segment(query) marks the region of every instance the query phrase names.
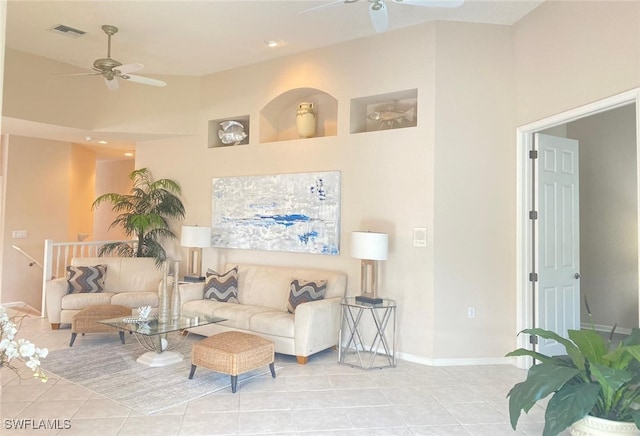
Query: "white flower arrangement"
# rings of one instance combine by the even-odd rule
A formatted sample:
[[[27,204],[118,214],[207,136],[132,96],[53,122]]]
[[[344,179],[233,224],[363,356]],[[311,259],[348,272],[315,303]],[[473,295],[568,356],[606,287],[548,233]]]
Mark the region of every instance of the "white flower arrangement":
[[[5,307],[0,305],[0,367],[6,367],[12,370],[19,375],[19,369],[11,362],[15,359],[23,361],[27,367],[31,369],[34,377],[46,382],[48,379],[40,367],[40,359],[44,359],[48,354],[48,348],[39,348],[29,341],[25,339],[16,339],[22,320],[27,315],[10,317]]]
[[[146,320],[148,319],[150,314],[151,314],[151,306],[142,306],[137,309],[138,319],[141,320]]]

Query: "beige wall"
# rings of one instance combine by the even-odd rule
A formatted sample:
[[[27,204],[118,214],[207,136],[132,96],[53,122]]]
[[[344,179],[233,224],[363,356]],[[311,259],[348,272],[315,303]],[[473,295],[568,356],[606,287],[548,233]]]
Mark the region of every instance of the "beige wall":
[[[516,126],[522,125],[600,100],[640,86],[640,2],[546,2],[514,26],[514,40],[516,56]],[[612,321],[611,316],[622,317],[625,323],[634,323],[634,317],[629,310],[637,310],[637,304],[630,303],[630,309],[615,314],[605,297],[598,301],[598,306],[606,306],[606,321]],[[624,236],[630,240],[637,237],[637,232],[631,231]],[[623,282],[625,288],[633,279],[627,275]],[[595,314],[598,309],[594,300],[591,307]],[[635,324],[624,327],[638,326],[636,312]],[[594,320],[600,325],[608,322]],[[630,258],[624,262],[631,262]]]
[[[568,137],[579,141],[580,166],[580,252],[581,294],[588,297],[593,318],[589,320],[586,310],[582,310],[582,322],[611,327],[616,324],[620,328],[638,327],[638,243],[636,121],[635,105],[628,105],[567,124]]]
[[[546,2],[514,27],[454,23],[430,23],[205,77],[166,79],[170,85],[158,91],[164,97],[145,106],[141,95],[126,92],[108,96],[109,105],[102,105],[104,89],[93,90],[96,116],[78,118],[130,131],[162,129],[155,120],[172,121],[161,133],[186,134],[178,139],[165,139],[138,144],[136,167],[148,166],[156,178],[169,177],[182,183],[188,224],[209,224],[211,217],[211,181],[213,177],[325,170],[342,171],[341,255],[330,256],[210,249],[205,252],[205,266],[218,267],[226,262],[257,262],[300,265],[341,270],[349,273],[349,294],[358,293],[359,262],[349,257],[349,233],[363,228],[390,233],[390,258],[382,264],[381,293],[398,301],[398,348],[404,357],[441,363],[450,359],[497,360],[515,346],[516,283],[515,278],[515,176],[515,127],[637,86],[640,80],[638,22],[640,2]],[[338,134],[332,137],[259,144],[260,109],[275,97],[297,87],[313,87],[329,93],[338,100]],[[418,124],[416,128],[349,134],[350,99],[412,88],[418,88]],[[25,105],[20,88],[32,86],[30,67],[24,82],[18,65],[10,67],[5,75],[5,97],[10,104],[7,115],[47,122],[68,120],[77,114],[51,116],[52,106],[41,103],[59,95],[42,88],[39,94],[28,93]],[[215,149],[207,149],[206,125],[208,120],[249,114],[252,119],[250,145]],[[411,241],[413,227],[427,227],[429,236],[427,248],[414,248]],[[118,114],[109,113],[116,98],[125,102],[135,95],[135,104],[118,104]],[[34,61],[14,53],[8,59],[29,64]],[[476,307],[476,319],[465,318],[469,307]],[[184,259],[186,252],[177,246],[169,248]],[[76,82],[63,94],[79,94]],[[40,102],[34,117],[27,107]],[[175,97],[179,110],[171,108]]]
[[[7,49],[5,55],[4,80],[4,98],[6,103],[3,107],[3,116],[41,122],[54,125],[67,126],[90,129],[95,127],[97,117],[96,108],[99,102],[88,96],[94,96],[98,97],[105,94],[98,85],[104,86],[104,82],[89,80],[96,78],[89,76],[80,76],[58,77],[53,75],[80,72],[77,68],[57,62],[13,50]],[[76,91],[69,92],[71,83]]]
[[[434,27],[427,25],[327,48],[206,77],[204,81],[199,135],[195,137],[144,143],[137,146],[136,167],[150,167],[156,178],[165,177],[173,178],[182,184],[187,215],[185,223],[205,225],[211,222],[211,183],[213,177],[335,170],[342,171],[341,254],[337,256],[312,255],[257,251],[205,249],[205,267],[219,268],[226,262],[250,262],[305,266],[343,271],[349,274],[349,294],[359,294],[359,261],[348,256],[350,231],[367,229],[390,233],[390,251],[388,261],[382,263],[381,295],[398,300],[398,348],[405,354],[426,357],[433,353],[433,245],[420,249],[412,246],[412,227],[433,228],[433,203]],[[302,86],[324,90],[338,100],[338,131],[337,136],[267,143],[258,143],[260,110],[278,95]],[[418,87],[418,128],[353,134],[349,133],[350,99]],[[246,114],[252,116],[250,145],[215,149],[207,149],[206,120]],[[399,50],[408,40],[417,56],[406,56],[405,50]],[[180,254],[184,260],[187,254],[183,249]],[[370,55],[384,52],[384,56]]]
[[[84,233],[91,233],[93,226],[93,216],[87,213],[90,209],[95,196],[96,162],[96,153],[88,148],[72,143],[71,148],[69,175],[69,187],[72,194],[69,198],[69,225],[67,237],[67,241],[79,241],[78,235]]]
[[[439,23],[437,30],[436,86],[435,213],[435,358],[471,358],[503,355],[512,346],[515,329],[515,251],[515,149],[513,145],[513,95],[514,91],[512,29],[506,26],[490,26],[455,23]],[[468,307],[475,307],[475,318],[468,318]]]
[[[134,170],[134,159],[122,160],[100,161],[96,163],[95,195],[92,199],[92,201],[100,195],[113,192],[123,194],[129,193],[132,186],[132,181],[129,177],[130,173]],[[110,225],[118,215],[111,210],[111,205],[107,203],[103,203],[93,213],[94,219],[92,233],[89,239],[96,241],[110,240],[127,239],[119,227],[109,230]]]
[[[640,79],[640,1],[547,1],[533,11],[514,26],[516,97],[516,124],[519,126],[638,87]]]
[[[41,292],[42,270],[36,266],[28,267],[29,260],[10,247],[14,244],[42,263],[44,240],[49,238],[57,240],[67,239],[70,221],[69,213],[71,192],[70,177],[71,144],[16,136],[9,136],[8,143],[5,207],[5,227],[3,231],[4,243],[3,248],[4,256],[2,268],[2,303],[23,301],[37,309],[41,307]],[[11,238],[13,230],[26,230],[28,237],[24,239],[15,239]]]

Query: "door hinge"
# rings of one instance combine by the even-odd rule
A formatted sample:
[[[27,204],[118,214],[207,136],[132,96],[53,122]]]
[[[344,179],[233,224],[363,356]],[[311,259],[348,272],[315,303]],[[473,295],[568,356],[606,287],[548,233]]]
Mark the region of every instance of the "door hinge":
[[[538,280],[538,274],[533,272],[529,274],[529,281],[533,282],[537,282]]]
[[[538,212],[536,211],[530,211],[529,214],[529,219],[534,220],[538,219]]]
[[[530,335],[529,338],[529,343],[532,344],[538,344],[538,337],[535,335]]]
[[[529,153],[529,158],[532,159],[537,159],[538,157],[538,151],[536,150],[530,150]]]

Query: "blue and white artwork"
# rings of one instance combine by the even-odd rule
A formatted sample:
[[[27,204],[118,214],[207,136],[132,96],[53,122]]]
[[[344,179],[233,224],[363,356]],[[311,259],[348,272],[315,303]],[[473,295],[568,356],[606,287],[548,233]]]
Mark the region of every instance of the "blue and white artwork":
[[[212,246],[216,247],[309,253],[335,255],[339,255],[340,191],[340,171],[323,172],[213,178]]]

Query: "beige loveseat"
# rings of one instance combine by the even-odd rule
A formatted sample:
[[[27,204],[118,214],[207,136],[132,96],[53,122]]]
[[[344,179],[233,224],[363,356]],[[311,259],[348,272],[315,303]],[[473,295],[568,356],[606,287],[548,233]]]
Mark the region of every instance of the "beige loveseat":
[[[107,266],[105,275],[103,291],[94,293],[69,293],[67,277],[54,279],[45,284],[46,311],[52,329],[58,329],[61,324],[70,324],[74,315],[88,306],[109,304],[125,306],[133,309],[144,306],[158,307],[158,294],[159,286],[162,280],[162,270],[156,267],[154,258],[139,258],[97,257],[93,258],[72,258],[71,266],[93,266],[103,264]]]
[[[226,265],[226,272],[238,266],[237,299],[240,303],[222,302],[204,298],[205,283],[180,284],[180,288],[183,316],[205,319],[212,317],[226,318],[225,322],[196,327],[189,330],[195,333],[206,336],[230,330],[250,332],[274,342],[276,352],[296,356],[299,364],[306,363],[310,355],[337,345],[340,322],[340,303],[346,292],[347,278],[345,274],[332,271],[234,263]],[[323,299],[304,303],[297,306],[293,315],[287,311],[291,283],[293,279],[314,280],[326,280],[326,294]]]

